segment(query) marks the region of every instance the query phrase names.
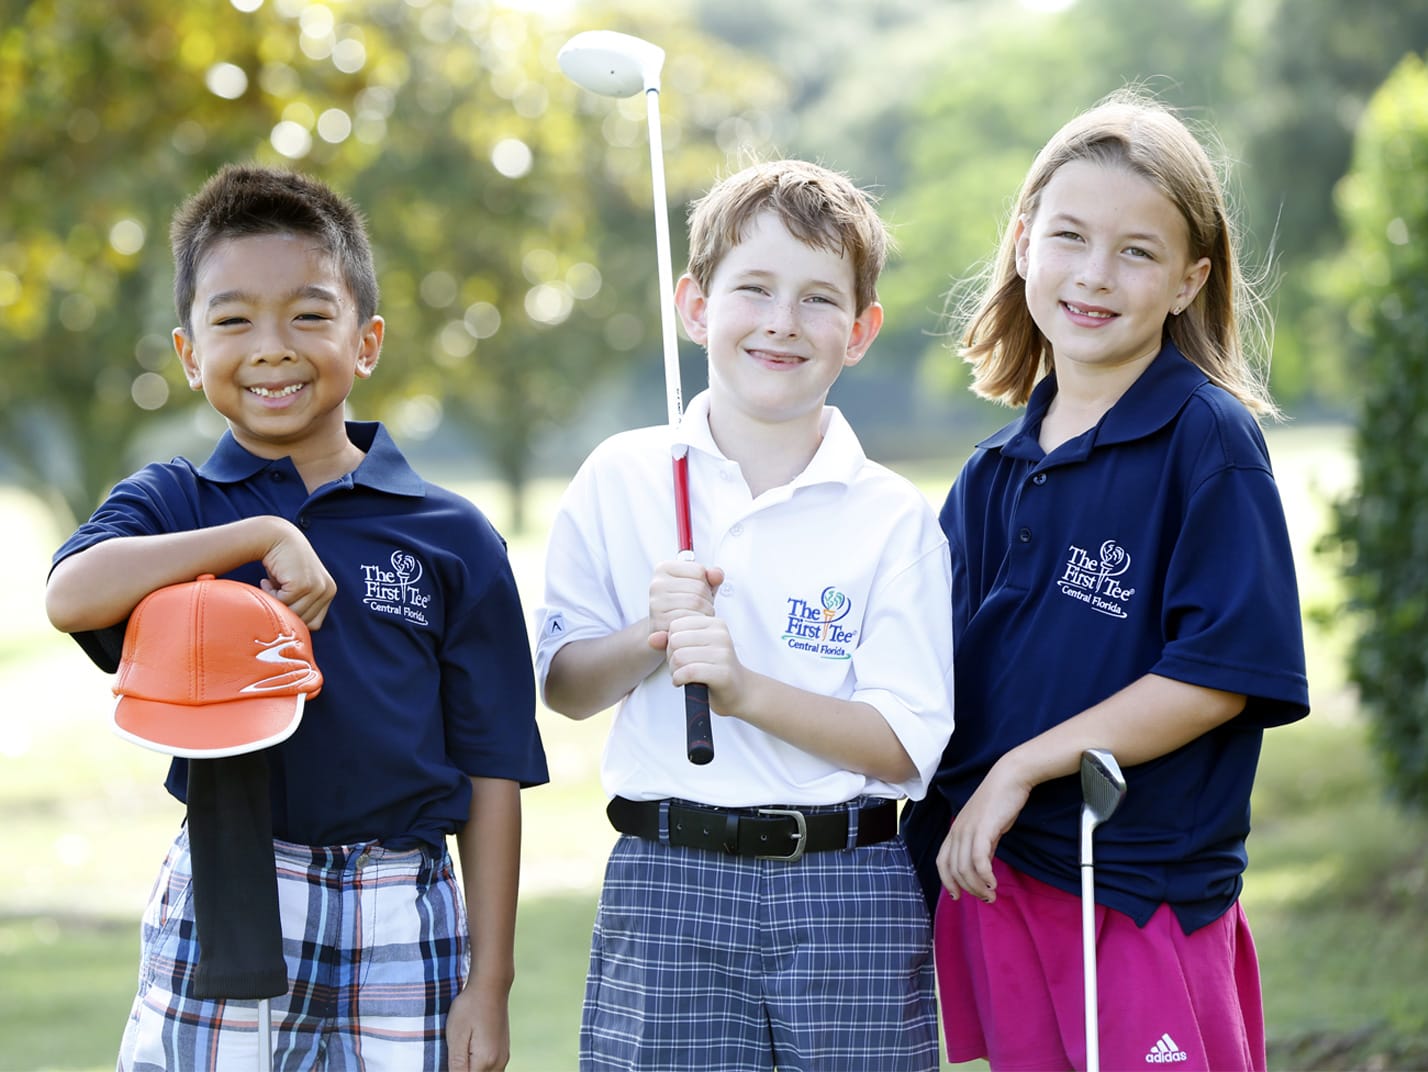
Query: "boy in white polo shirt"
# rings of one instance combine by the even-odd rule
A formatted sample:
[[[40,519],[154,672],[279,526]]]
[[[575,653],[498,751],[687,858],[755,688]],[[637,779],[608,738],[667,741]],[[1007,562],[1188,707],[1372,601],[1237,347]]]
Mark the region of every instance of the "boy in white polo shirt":
[[[709,389],[692,400],[677,432],[664,425],[616,435],[599,446],[573,478],[552,529],[536,662],[546,704],[576,720],[616,706],[602,767],[611,820],[623,834],[611,854],[595,926],[581,1029],[581,1069],[936,1069],[938,1060],[928,916],[895,822],[897,798],[921,798],[952,730],[950,572],[946,542],[926,499],[909,483],[867,459],[847,421],[824,401],[839,373],[862,360],[882,323],[874,285],[886,257],[887,233],[868,196],[838,173],[797,160],[750,166],[717,184],[690,212],[690,262],[675,291],[686,333],[708,351]],[[687,445],[697,562],[677,562],[670,457],[673,442]],[[682,685],[708,685],[716,755],[706,766],[687,761]]]

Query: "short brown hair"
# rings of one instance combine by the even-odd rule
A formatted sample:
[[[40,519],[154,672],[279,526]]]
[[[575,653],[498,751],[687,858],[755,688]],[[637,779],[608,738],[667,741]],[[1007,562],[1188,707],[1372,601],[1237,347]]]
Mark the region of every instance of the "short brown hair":
[[[224,239],[271,234],[295,234],[314,237],[326,252],[333,256],[355,302],[359,323],[365,323],[377,313],[378,289],[370,245],[362,215],[355,205],[316,179],[291,171],[261,166],[229,164],[220,170],[176,211],[171,228],[171,241],[175,265],[174,293],[178,316],[185,331],[192,332],[191,313],[200,261],[215,243]]]
[[[713,274],[725,255],[740,242],[753,219],[764,211],[773,211],[790,233],[811,247],[832,251],[848,257],[854,268],[856,314],[860,315],[877,299],[876,282],[884,266],[891,241],[871,195],[857,187],[847,176],[811,162],[786,159],[755,164],[717,182],[706,195],[691,204],[689,212],[689,259],[687,271],[707,294]]]

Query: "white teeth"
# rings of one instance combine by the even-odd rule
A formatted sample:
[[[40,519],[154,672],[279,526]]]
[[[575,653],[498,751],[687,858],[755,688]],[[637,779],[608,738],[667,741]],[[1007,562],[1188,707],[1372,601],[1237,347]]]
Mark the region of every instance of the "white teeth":
[[[291,395],[302,389],[303,384],[292,384],[278,390],[272,390],[262,387],[255,386],[247,389],[257,395],[264,398],[279,398]]]
[[[1111,318],[1114,314],[1108,312],[1088,310],[1067,302],[1067,308],[1075,314],[1097,318],[1107,319]]]

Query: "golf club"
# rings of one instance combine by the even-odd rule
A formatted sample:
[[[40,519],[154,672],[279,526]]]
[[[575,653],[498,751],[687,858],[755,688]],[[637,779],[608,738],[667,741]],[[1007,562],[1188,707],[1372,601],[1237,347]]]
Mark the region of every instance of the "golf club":
[[[653,190],[662,335],[668,418],[671,428],[677,428],[682,418],[682,402],[673,292],[674,288],[659,108],[659,81],[665,54],[662,48],[639,38],[613,31],[595,30],[576,34],[561,49],[556,60],[566,76],[578,86],[602,96],[622,98],[645,92]],[[687,756],[692,764],[708,764],[714,755],[707,685],[693,682],[685,687]],[[680,559],[694,561],[689,495],[687,447],[675,443],[672,456],[677,531]]]
[[[1094,920],[1094,896],[1093,837],[1095,828],[1110,818],[1125,797],[1126,785],[1118,763],[1110,752],[1098,749],[1088,749],[1082,753],[1080,772],[1083,802],[1080,821],[1080,852],[1086,1047],[1088,1072],[1099,1072],[1098,1002]]]
[[[260,1072],[272,1072],[273,1066],[273,1052],[270,998],[263,998],[258,1000],[258,1063]]]

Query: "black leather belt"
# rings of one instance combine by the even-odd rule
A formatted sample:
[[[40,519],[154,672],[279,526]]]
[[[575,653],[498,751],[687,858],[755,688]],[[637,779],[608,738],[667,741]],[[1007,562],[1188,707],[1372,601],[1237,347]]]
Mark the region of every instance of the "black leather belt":
[[[807,852],[833,851],[849,847],[849,825],[851,805],[834,810],[805,811],[782,807],[727,810],[670,801],[668,827],[669,844],[752,858],[796,861]],[[607,807],[607,814],[617,831],[655,841],[659,841],[661,800],[635,801],[616,796]],[[855,845],[864,846],[887,841],[897,834],[896,801],[884,799],[856,808],[858,821]]]

